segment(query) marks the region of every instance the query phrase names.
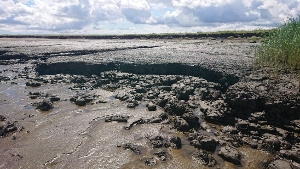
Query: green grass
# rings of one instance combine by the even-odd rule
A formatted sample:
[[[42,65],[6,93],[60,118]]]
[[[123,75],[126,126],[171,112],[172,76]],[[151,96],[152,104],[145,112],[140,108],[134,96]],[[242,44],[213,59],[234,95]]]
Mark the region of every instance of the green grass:
[[[290,19],[287,22],[275,29],[270,30],[268,37],[265,38],[261,45],[257,48],[256,55],[256,59],[258,66],[263,67],[267,66],[268,67],[275,71],[275,75],[278,76],[278,71],[282,71],[295,72],[300,73],[300,17],[296,18]]]

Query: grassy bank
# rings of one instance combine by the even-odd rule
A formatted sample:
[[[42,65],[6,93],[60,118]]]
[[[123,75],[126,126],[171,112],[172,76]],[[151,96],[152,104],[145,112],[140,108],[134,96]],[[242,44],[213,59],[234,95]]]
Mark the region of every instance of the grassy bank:
[[[258,66],[262,67],[266,66],[274,70],[275,70],[275,75],[278,75],[278,71],[282,71],[295,72],[300,73],[300,17],[292,19],[276,29],[272,30],[269,34],[269,37],[265,39],[262,43],[258,48],[256,53]]]
[[[228,31],[208,32],[186,33],[163,33],[155,34],[157,33],[149,34],[134,34],[112,35],[0,35],[0,38],[40,38],[61,39],[183,39],[190,38],[194,39],[213,38],[226,38],[224,39],[230,38],[228,39],[237,38],[253,38],[255,39],[266,35],[269,31],[267,30],[254,30],[250,31]]]

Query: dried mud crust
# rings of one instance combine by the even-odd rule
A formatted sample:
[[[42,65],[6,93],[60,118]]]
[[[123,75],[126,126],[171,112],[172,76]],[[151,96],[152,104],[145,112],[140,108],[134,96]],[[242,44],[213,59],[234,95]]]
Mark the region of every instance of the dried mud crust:
[[[94,137],[101,140],[96,130],[110,136],[104,147],[134,159],[116,163],[110,163],[111,167],[121,167],[130,161],[149,166],[173,166],[177,163],[182,164],[185,160],[176,156],[173,151],[190,152],[187,158],[204,167],[217,167],[221,168],[229,165],[236,168],[277,168],[282,166],[294,168],[298,167],[300,162],[299,135],[300,126],[299,117],[300,104],[299,89],[299,83],[295,75],[282,74],[275,80],[266,75],[266,70],[250,70],[253,59],[253,52],[254,46],[240,41],[179,40],[165,41],[116,40],[96,41],[41,40],[41,45],[31,39],[18,43],[9,40],[0,56],[1,64],[23,65],[24,69],[20,70],[13,69],[8,65],[6,69],[1,70],[2,83],[8,87],[3,90],[12,97],[11,86],[19,83],[24,85],[18,90],[26,90],[26,102],[35,107],[25,111],[30,113],[34,111],[40,113],[34,115],[23,113],[29,118],[36,118],[35,124],[45,120],[41,113],[50,113],[43,127],[56,126],[63,126],[68,129],[55,134],[60,136],[56,139],[46,133],[48,138],[55,142],[72,130],[67,137],[76,138],[63,152],[57,153],[55,149],[49,153],[53,156],[44,161],[45,166],[57,165],[57,167],[69,166],[70,163],[56,164],[63,159],[72,160],[68,155],[76,157],[85,154],[84,158],[89,158],[94,161],[86,151],[93,146],[99,147],[95,141]],[[127,137],[120,143],[115,142],[120,134],[124,137],[140,130],[146,126],[152,126],[143,131],[145,135],[133,134],[136,139],[131,139]],[[244,152],[246,147],[259,154],[263,154],[269,159],[257,159]],[[68,108],[65,116],[59,113],[63,109],[62,105],[77,106],[73,114]],[[52,90],[57,86],[62,86],[58,93],[48,94],[42,90]],[[85,123],[73,120],[85,116]],[[112,93],[109,97],[103,98],[103,92]],[[92,107],[100,110],[101,116],[96,114]],[[61,120],[70,116],[74,118],[67,121]],[[90,116],[81,112],[93,112]],[[26,55],[26,59],[22,58],[17,55]],[[109,131],[119,133],[113,136]],[[76,124],[72,129],[64,125],[72,126]],[[176,134],[175,130],[185,134]],[[23,44],[20,48],[13,46]],[[45,49],[44,53],[37,49]],[[123,147],[124,151],[116,148]],[[158,150],[151,153],[151,149]],[[26,159],[26,154],[21,156]],[[84,163],[79,162],[84,168]],[[37,133],[42,132],[37,129]],[[112,143],[117,144],[112,147]]]
[[[247,43],[247,40],[226,40],[222,39],[212,40],[82,40],[66,40],[44,39],[3,39],[0,50],[4,52],[0,55],[0,59],[3,63],[16,62],[24,62],[31,59],[40,59],[46,63],[55,63],[82,62],[92,64],[100,64],[112,62],[126,62],[140,64],[157,64],[180,63],[191,65],[199,65],[204,68],[218,72],[222,72],[240,77],[246,73],[250,69],[253,62],[253,55],[255,51],[256,44]]]

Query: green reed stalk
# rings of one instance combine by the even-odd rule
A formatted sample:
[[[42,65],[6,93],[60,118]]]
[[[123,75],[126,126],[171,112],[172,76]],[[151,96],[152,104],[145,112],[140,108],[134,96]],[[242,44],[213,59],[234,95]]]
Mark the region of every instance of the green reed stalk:
[[[271,68],[275,68],[275,72],[276,74],[281,70],[292,72],[300,72],[300,17],[293,19],[289,19],[289,21],[285,23],[281,26],[276,29],[271,30],[267,38],[262,43],[258,48],[256,54],[257,58],[256,61],[259,66],[267,66]]]

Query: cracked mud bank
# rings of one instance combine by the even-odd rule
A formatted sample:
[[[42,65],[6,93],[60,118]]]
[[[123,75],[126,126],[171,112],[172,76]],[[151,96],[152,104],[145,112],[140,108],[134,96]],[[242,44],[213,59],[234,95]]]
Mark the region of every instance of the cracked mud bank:
[[[61,40],[51,39],[8,39],[2,38],[0,44],[0,78],[1,82],[0,103],[1,141],[0,150],[0,168],[299,168],[300,157],[299,132],[300,126],[299,113],[299,83],[297,77],[291,74],[282,74],[276,79],[272,79],[264,69],[253,70],[255,46],[259,44],[248,43],[247,39],[229,40],[218,39],[214,40],[184,40],[180,39],[156,40],[103,40],[65,39]]]

